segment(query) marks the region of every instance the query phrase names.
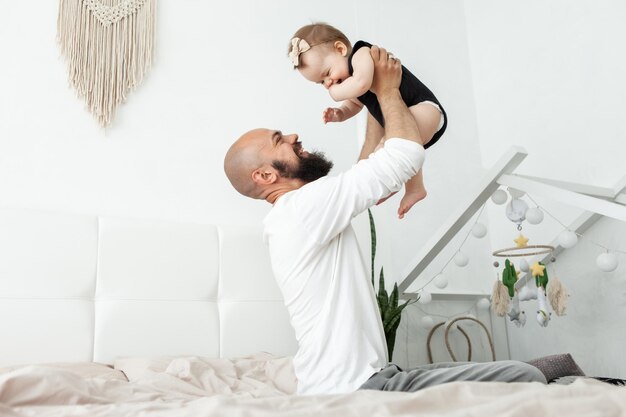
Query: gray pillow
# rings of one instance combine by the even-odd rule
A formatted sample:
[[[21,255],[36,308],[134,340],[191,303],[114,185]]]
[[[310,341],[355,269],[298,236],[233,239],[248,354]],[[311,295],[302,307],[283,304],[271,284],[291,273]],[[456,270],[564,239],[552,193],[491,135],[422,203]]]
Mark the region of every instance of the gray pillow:
[[[568,385],[581,378],[584,379],[591,379],[603,382],[614,385],[621,386],[626,386],[626,380],[617,378],[605,377],[595,377],[573,376],[564,376],[566,377],[555,378],[551,383],[555,384],[564,385]]]
[[[542,357],[526,362],[538,368],[544,375],[547,381],[549,382],[561,377],[570,376],[585,376],[585,374],[574,360],[568,352],[567,354],[559,354]]]

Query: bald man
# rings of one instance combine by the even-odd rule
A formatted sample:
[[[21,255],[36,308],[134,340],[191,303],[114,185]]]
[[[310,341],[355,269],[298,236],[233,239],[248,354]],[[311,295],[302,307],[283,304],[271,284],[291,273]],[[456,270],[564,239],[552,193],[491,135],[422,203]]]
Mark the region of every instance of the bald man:
[[[388,364],[385,337],[373,289],[350,220],[381,199],[400,189],[404,183],[419,171],[424,161],[422,140],[414,118],[403,102],[400,94],[401,66],[397,59],[389,57],[385,50],[372,47],[371,52],[375,69],[371,90],[377,95],[386,123],[387,138],[383,147],[345,172],[333,177],[326,176],[333,165],[323,154],[304,150],[297,134],[284,134],[278,130],[258,129],[246,133],[234,143],[227,153],[224,162],[225,173],[236,190],[247,197],[265,200],[274,206],[264,221],[264,236],[269,248],[273,271],[284,298],[299,345],[294,364],[300,394],[345,393],[361,388],[384,390],[412,391],[440,383],[459,380],[491,380],[522,381],[541,380],[539,371],[529,365],[523,366],[498,361],[498,366],[486,369],[479,364],[452,364],[418,368],[407,372]]]

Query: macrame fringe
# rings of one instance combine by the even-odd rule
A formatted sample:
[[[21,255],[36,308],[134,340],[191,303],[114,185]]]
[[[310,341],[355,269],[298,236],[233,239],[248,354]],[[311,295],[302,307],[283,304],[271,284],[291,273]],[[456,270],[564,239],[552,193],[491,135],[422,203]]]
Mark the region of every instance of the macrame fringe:
[[[492,309],[496,315],[501,317],[505,315],[508,311],[510,298],[509,296],[507,287],[499,280],[495,280],[492,292]]]
[[[67,60],[69,69],[69,82],[85,100],[88,109],[102,126],[107,126],[111,121],[118,105],[126,100],[127,93],[139,85],[152,64],[156,18],[156,0],[60,0],[57,28],[61,52]]]
[[[554,311],[557,316],[564,316],[565,314],[566,307],[568,295],[565,287],[562,283],[557,277],[553,277],[550,281],[548,288],[548,298],[551,305]]]

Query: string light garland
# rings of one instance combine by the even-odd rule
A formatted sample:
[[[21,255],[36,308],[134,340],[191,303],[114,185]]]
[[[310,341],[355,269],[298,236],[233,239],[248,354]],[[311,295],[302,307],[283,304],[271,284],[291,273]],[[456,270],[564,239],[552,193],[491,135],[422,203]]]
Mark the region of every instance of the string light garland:
[[[440,271],[432,276],[429,280],[417,290],[418,294],[421,291],[439,276],[442,275],[447,266],[461,253],[460,251],[464,244],[472,233],[474,227],[478,222],[486,204],[483,204],[472,226],[468,231],[460,244],[458,249],[454,253],[444,264]],[[460,261],[456,263],[463,266],[467,265],[467,262],[464,263],[466,256],[463,254]],[[483,234],[481,237],[485,235]]]
[[[543,207],[536,203],[536,202],[531,196],[527,194],[527,196],[535,206],[545,213],[565,229],[563,230],[570,232],[574,234],[579,238],[583,238],[583,234],[579,233],[575,231],[571,230],[547,210]],[[618,253],[626,255],[626,251],[619,250],[617,249],[613,249],[601,244],[594,241],[588,237],[584,235],[584,239],[588,242],[605,250],[605,251],[609,251],[614,253]]]
[[[486,235],[486,229],[479,221],[486,205],[485,202],[481,207],[472,225],[459,245],[458,249],[453,254],[444,264],[441,269],[423,284],[417,291],[420,295],[418,301],[421,304],[427,304],[432,300],[432,296],[429,292],[424,291],[425,287],[435,280],[442,281],[441,277],[445,277],[443,274],[449,264],[454,260],[458,267],[462,267],[466,266],[470,259],[460,251],[463,246],[471,234],[480,239]],[[461,316],[469,316],[476,317],[472,313],[473,310],[477,313],[479,307],[475,304],[471,307],[462,312],[447,316],[436,314],[431,314],[425,311],[418,305],[413,303],[423,314],[421,326],[429,329],[434,323],[432,316],[446,319],[446,321]],[[479,302],[483,300],[487,301],[487,309],[489,306],[489,302],[487,298],[482,298]],[[448,282],[446,278],[446,285],[437,286],[444,289]]]

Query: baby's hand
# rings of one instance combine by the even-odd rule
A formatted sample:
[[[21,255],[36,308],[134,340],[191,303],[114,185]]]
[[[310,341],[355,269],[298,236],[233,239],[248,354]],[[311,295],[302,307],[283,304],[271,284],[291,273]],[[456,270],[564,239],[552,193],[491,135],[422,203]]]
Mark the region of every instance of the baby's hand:
[[[323,113],[323,120],[325,124],[329,122],[341,122],[345,120],[343,110],[339,108],[327,108]]]

